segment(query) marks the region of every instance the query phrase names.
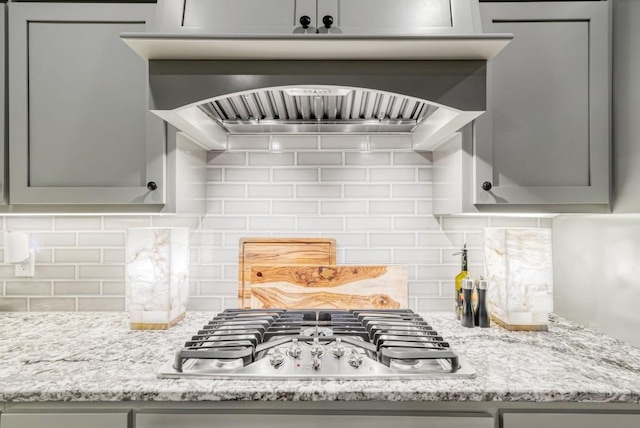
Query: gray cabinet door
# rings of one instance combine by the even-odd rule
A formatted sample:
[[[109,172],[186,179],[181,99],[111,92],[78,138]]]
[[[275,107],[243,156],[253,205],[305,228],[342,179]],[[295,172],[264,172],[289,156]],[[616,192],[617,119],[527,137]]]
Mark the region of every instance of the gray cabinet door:
[[[503,421],[502,428],[537,428],[541,427],[550,428],[600,428],[604,427],[611,428],[637,428],[640,424],[640,414],[597,414],[589,413],[585,414],[565,413],[506,413],[501,416]]]
[[[427,416],[423,415],[395,416],[347,415],[332,415],[329,410],[324,414],[320,415],[314,414],[180,414],[173,413],[151,414],[136,414],[136,428],[200,428],[221,427],[246,428],[259,426],[285,428],[297,428],[303,426],[309,428],[323,428],[327,427],[356,428],[364,427],[373,428],[427,428],[431,427],[446,428],[494,428],[494,419],[490,415],[470,414],[466,416]]]
[[[610,167],[610,51],[609,2],[525,2],[519,3],[481,3],[484,32],[514,33],[514,41],[488,63],[487,112],[476,121],[474,203],[478,205],[510,204],[551,205],[583,204],[608,205],[609,199]],[[482,189],[484,181],[493,184],[490,192]]]
[[[451,2],[450,0],[433,0],[427,3],[423,0],[318,0],[318,20],[317,25],[321,32],[325,32],[323,22],[324,15],[334,17],[334,24],[333,31],[348,34],[416,34],[433,32],[435,28],[440,34],[453,28]]]
[[[69,414],[55,413],[36,413],[32,414],[20,413],[5,413],[0,416],[0,425],[3,428],[61,428],[80,427],[103,428],[127,428],[128,424],[128,413]]]
[[[157,27],[161,32],[183,32],[229,34],[237,33],[252,34],[286,34],[304,32],[300,24],[300,18],[305,15],[310,17],[313,27],[311,32],[315,33],[316,10],[316,0],[160,0]]]
[[[148,111],[147,103],[148,81],[147,64],[124,44],[119,37],[121,32],[144,31],[148,17],[153,14],[153,5],[137,4],[75,4],[11,3],[8,8],[10,38],[9,42],[10,148],[10,203],[15,204],[152,204],[165,204],[165,127],[163,121]],[[151,180],[157,184],[157,190],[151,192],[146,186]]]

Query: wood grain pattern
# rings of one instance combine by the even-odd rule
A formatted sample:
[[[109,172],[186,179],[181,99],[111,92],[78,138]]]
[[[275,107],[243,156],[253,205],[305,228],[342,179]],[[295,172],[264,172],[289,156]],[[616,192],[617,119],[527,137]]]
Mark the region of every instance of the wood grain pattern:
[[[239,266],[238,279],[239,283],[238,300],[238,308],[251,308],[251,266],[257,264],[286,264],[290,265],[307,264],[321,264],[334,265],[336,261],[336,246],[335,239],[329,238],[242,238],[239,243]]]
[[[297,265],[252,265],[251,270],[251,290],[252,296],[250,302],[252,308],[293,308],[297,309],[314,308],[360,309],[372,308],[381,309],[385,308],[389,309],[406,308],[408,304],[408,284],[406,266],[369,265],[365,266],[351,265],[315,265],[311,266]]]
[[[251,285],[272,282],[278,282],[282,281],[306,287],[338,287],[357,280],[370,279],[379,277],[387,273],[387,266],[354,266],[345,265],[341,266],[265,266],[258,269],[251,269]]]

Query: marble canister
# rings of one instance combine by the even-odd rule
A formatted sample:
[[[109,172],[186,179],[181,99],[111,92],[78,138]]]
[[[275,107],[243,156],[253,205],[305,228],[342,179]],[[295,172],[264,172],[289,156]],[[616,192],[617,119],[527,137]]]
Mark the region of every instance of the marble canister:
[[[489,282],[487,292],[487,305],[492,318],[499,324],[515,330],[545,330],[549,320],[549,315],[553,310],[553,289],[552,240],[551,229],[519,228],[484,228],[484,257],[486,278]]]
[[[131,228],[127,230],[126,255],[126,295],[127,307],[130,314],[130,329],[167,329],[184,317],[188,298],[189,286],[189,228],[157,228],[149,227],[147,228]]]

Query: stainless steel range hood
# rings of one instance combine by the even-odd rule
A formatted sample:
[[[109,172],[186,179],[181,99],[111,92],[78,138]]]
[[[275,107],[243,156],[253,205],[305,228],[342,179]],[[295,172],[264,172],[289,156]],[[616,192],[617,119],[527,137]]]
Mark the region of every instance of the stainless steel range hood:
[[[477,0],[421,0],[438,2],[438,7],[450,5],[449,18],[430,19],[436,26],[405,30],[387,28],[377,34],[370,29],[363,32],[345,25],[336,31],[309,33],[293,26],[290,33],[244,34],[241,23],[226,25],[224,34],[213,33],[220,27],[210,26],[205,19],[193,20],[211,8],[211,1],[159,0],[159,17],[154,32],[120,35],[141,56],[149,60],[150,110],[212,150],[225,150],[228,134],[284,133],[411,133],[415,149],[430,150],[486,110],[486,61],[500,51],[513,37],[508,34],[483,34],[480,29]],[[370,8],[382,7],[383,2],[371,2]],[[322,0],[298,0],[303,4]]]

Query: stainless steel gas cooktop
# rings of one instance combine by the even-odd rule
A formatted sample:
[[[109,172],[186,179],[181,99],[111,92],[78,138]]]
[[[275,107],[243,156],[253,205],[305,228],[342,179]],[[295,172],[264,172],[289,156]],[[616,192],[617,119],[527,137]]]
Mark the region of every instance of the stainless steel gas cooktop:
[[[179,378],[184,377],[222,379],[244,378],[259,379],[442,379],[475,377],[475,370],[454,352],[449,345],[422,317],[410,310],[332,310],[228,309],[213,318],[176,353],[175,358],[163,365],[157,375],[162,378]]]

